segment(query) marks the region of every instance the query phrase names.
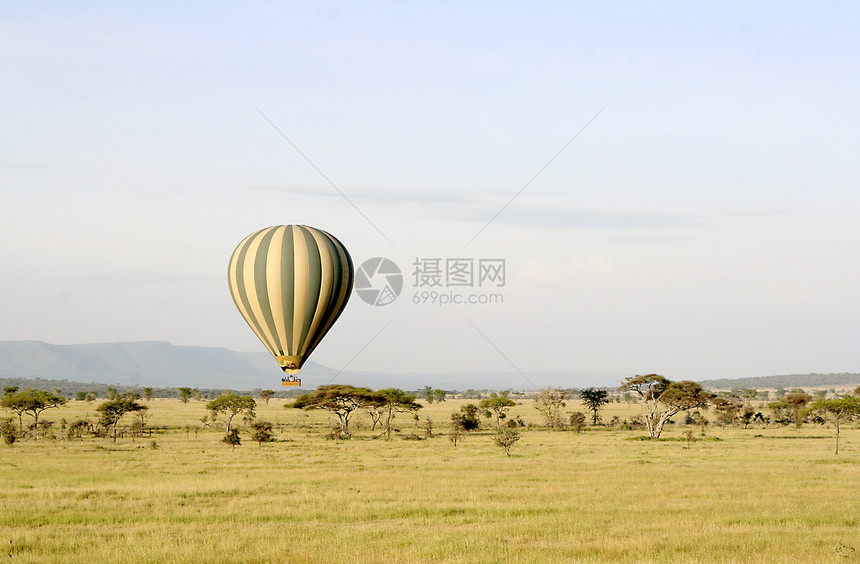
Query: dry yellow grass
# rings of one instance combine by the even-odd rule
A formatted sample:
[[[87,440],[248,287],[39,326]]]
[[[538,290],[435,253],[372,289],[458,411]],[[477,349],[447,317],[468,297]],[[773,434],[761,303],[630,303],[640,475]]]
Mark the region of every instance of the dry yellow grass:
[[[340,442],[323,438],[328,426],[327,414],[284,410],[279,399],[258,408],[258,416],[283,424],[277,440],[260,448],[243,433],[243,444],[234,451],[220,442],[223,430],[184,431],[184,426],[199,427],[204,403],[152,400],[150,424],[175,428],[142,440],[27,441],[0,448],[0,536],[8,562],[370,562],[860,562],[860,432],[855,423],[843,432],[843,453],[832,455],[832,431],[824,428],[709,429],[707,438],[688,445],[682,441],[638,441],[644,431],[588,430],[582,434],[529,428],[508,458],[492,443],[490,434],[472,435],[455,448],[444,434],[427,440],[368,440],[368,421],[361,423],[353,440]],[[452,401],[422,409],[442,434],[452,409],[464,402]],[[73,401],[69,406],[45,413],[46,418],[70,420],[95,407]],[[612,404],[605,409],[605,419],[638,413],[638,405]],[[513,412],[538,423],[538,413],[526,401]],[[403,434],[422,434],[408,416],[396,420]],[[667,438],[680,438],[681,430],[669,429]]]

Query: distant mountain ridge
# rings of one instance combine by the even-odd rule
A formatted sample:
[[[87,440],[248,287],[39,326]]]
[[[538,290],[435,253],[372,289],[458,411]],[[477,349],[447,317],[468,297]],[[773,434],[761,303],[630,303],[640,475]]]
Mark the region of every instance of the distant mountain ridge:
[[[279,389],[282,373],[268,352],[238,352],[216,347],[181,346],[158,341],[55,345],[39,341],[0,341],[0,379],[55,380],[125,386],[177,387],[184,386],[206,389]],[[304,389],[313,389],[327,383],[343,383],[375,388],[396,387],[408,390],[420,389],[426,386],[449,390],[533,390],[546,387],[581,388],[590,386],[616,388],[630,374],[607,372],[544,372],[523,374],[497,371],[450,373],[397,373],[340,371],[309,361],[300,373]],[[860,384],[860,374],[842,373],[775,376],[751,378],[704,380],[699,382],[709,389],[750,388],[834,387],[852,388]]]
[[[54,345],[39,341],[0,341],[0,378],[50,379],[125,385],[141,385],[163,387],[186,386],[212,388],[240,388],[273,387],[280,383],[281,371],[268,353],[240,353],[221,348],[207,347],[176,346],[166,342],[139,342],[68,345]],[[310,361],[304,373],[313,378],[331,378],[336,372]]]
[[[0,341],[0,378],[58,380],[128,386],[176,387],[183,386],[211,389],[250,389],[279,387],[282,373],[268,352],[237,352],[222,348],[172,345],[166,342],[153,341],[62,345],[56,345],[38,341]],[[304,388],[313,389],[320,385],[331,383],[346,383],[374,388],[397,387],[403,389],[418,389],[428,385],[438,389],[476,390],[535,389],[547,386],[573,388],[592,386],[616,387],[626,374],[581,372],[531,373],[525,378],[522,374],[498,371],[454,373],[408,373],[352,372],[340,371],[309,361],[300,373]]]

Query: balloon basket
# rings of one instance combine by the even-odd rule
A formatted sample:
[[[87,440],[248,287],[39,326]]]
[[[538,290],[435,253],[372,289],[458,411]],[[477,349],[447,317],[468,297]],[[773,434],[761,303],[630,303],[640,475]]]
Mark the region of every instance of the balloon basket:
[[[296,379],[292,380],[282,379],[282,386],[293,386],[297,387],[301,386],[301,381],[300,379]]]

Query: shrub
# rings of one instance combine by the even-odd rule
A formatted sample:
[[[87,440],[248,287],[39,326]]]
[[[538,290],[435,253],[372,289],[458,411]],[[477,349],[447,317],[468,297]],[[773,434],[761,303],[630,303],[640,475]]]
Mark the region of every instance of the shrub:
[[[15,442],[17,438],[15,426],[12,418],[5,418],[0,423],[0,435],[2,435],[3,439],[6,444],[11,446]]]
[[[493,438],[495,444],[504,449],[506,455],[510,456],[510,450],[515,443],[520,439],[520,434],[517,430],[509,428],[503,428],[498,430]]]

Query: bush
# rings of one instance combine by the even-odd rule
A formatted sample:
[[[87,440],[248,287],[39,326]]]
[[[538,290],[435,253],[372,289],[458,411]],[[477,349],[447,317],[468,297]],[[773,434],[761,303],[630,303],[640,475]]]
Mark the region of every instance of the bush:
[[[586,416],[581,412],[577,411],[570,414],[570,423],[576,433],[580,433],[584,427],[586,422]]]
[[[252,438],[261,448],[263,442],[270,442],[274,441],[273,432],[273,423],[265,420],[257,420],[250,425]]]
[[[520,435],[519,431],[509,428],[503,428],[498,431],[493,438],[494,443],[505,450],[506,455],[510,456],[510,450],[515,443],[520,439]]]
[[[236,446],[241,444],[241,441],[238,428],[234,428],[226,434],[222,440],[223,443],[229,444],[232,448],[234,450]]]
[[[453,413],[451,417],[454,427],[466,432],[478,429],[480,426],[480,421],[478,418],[478,407],[473,404],[467,404],[460,407],[461,413]]]
[[[81,439],[84,432],[92,432],[93,430],[92,423],[87,419],[78,419],[67,425],[66,434],[68,439],[76,438]]]
[[[0,423],[0,435],[2,435],[3,439],[6,444],[11,446],[16,441],[17,437],[15,426],[13,422],[12,418],[5,418]]]

